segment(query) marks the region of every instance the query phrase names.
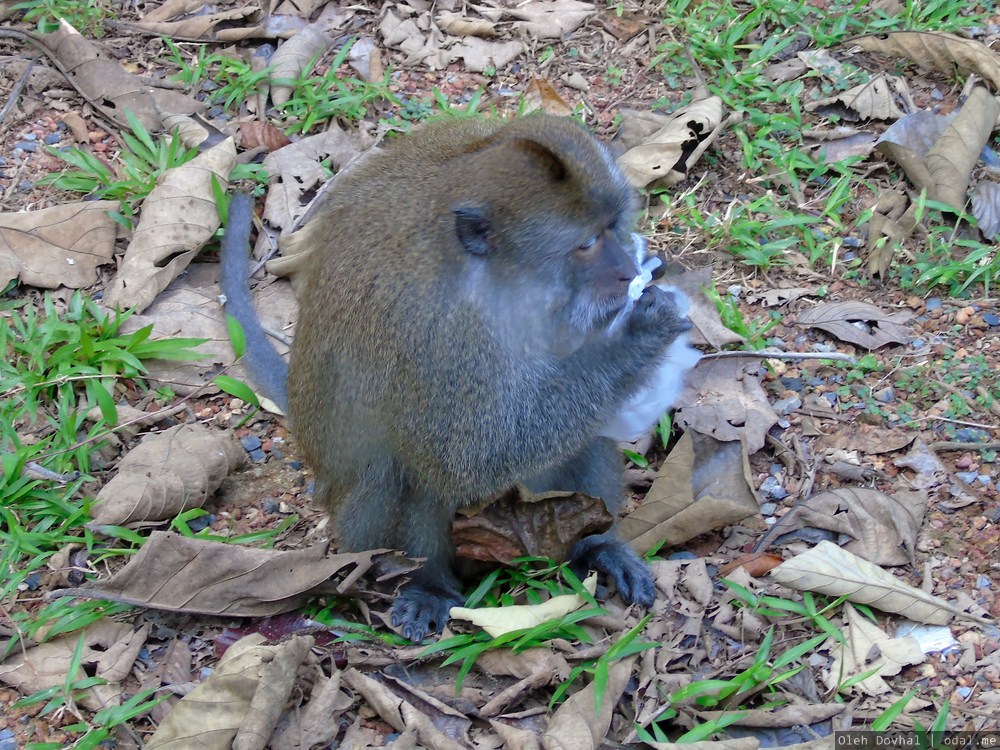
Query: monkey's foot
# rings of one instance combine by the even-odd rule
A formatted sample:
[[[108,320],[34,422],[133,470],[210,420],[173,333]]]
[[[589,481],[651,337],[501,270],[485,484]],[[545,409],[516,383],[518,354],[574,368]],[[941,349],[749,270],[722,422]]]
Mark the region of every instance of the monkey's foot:
[[[405,638],[414,642],[420,642],[430,633],[440,631],[448,620],[450,609],[454,606],[464,605],[464,598],[454,589],[412,582],[402,587],[392,607],[391,620],[393,626],[400,628]]]
[[[614,581],[617,589],[624,600],[648,608],[652,606],[655,598],[655,585],[648,567],[628,544],[610,533],[595,535],[584,538],[573,547],[570,559],[572,570],[582,577],[590,570],[608,574]]]

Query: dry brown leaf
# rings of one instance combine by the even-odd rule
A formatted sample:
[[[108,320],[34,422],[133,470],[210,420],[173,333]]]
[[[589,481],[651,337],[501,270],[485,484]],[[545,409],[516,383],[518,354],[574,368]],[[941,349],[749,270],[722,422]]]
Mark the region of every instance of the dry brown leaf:
[[[533,77],[526,88],[524,95],[524,114],[540,110],[546,113],[559,116],[567,116],[572,115],[574,109],[562,99],[548,80]]]
[[[598,22],[604,30],[621,42],[627,42],[650,27],[658,23],[658,20],[643,14],[628,12],[621,12],[621,7],[617,8],[610,8],[598,14]]]
[[[268,152],[275,151],[289,145],[291,141],[286,134],[269,122],[253,121],[239,124],[240,146],[245,149],[252,149],[261,147]]]
[[[100,112],[123,128],[130,128],[125,112],[132,112],[151,133],[162,130],[161,113],[180,113],[189,114],[203,111],[204,104],[175,90],[157,88],[148,80],[126,72],[118,61],[103,56],[98,47],[84,37],[66,21],[61,20],[59,30],[55,33],[32,35],[50,54],[71,84]]]
[[[494,638],[519,630],[531,628],[546,622],[559,619],[585,606],[588,602],[576,593],[553,596],[545,602],[535,604],[477,608],[451,607],[449,614],[450,618],[471,622],[482,629]],[[582,583],[585,589],[593,596],[596,591],[596,574],[591,574]]]
[[[837,105],[841,105],[854,112],[863,120],[897,120],[903,117],[905,113],[896,103],[893,85],[885,74],[880,74],[865,83],[851,88],[834,96],[820,99],[806,103],[803,108],[811,112]]]
[[[297,671],[313,644],[312,636],[294,636],[276,645],[264,645],[264,636],[256,632],[239,640],[226,651],[210,676],[182,699],[164,719],[145,746],[150,750],[189,750],[197,738],[196,745],[207,750],[263,750],[295,682]]]
[[[221,222],[215,202],[213,182],[225,189],[228,184],[228,176],[236,163],[235,145],[232,138],[228,138],[183,165],[166,171],[143,203],[140,220],[115,276],[105,290],[104,303],[110,307],[135,308],[140,312],[150,305],[158,294],[185,269],[201,247],[213,237]]]
[[[200,10],[207,4],[204,0],[164,0],[166,1],[154,7],[148,12],[144,14],[143,20],[153,23],[159,23]]]
[[[859,37],[853,41],[866,50],[906,58],[927,69],[937,70],[950,75],[956,68],[964,73],[974,73],[989,81],[995,91],[1000,91],[1000,64],[993,50],[981,42],[949,33],[925,31],[905,31]]]
[[[667,547],[675,546],[711,530],[733,524],[759,512],[759,507],[750,480],[749,460],[740,441],[720,442],[696,433],[686,432],[665,461],[641,505],[621,521],[618,532],[641,554],[662,540]]]
[[[720,567],[720,573],[725,576],[737,568],[743,568],[752,576],[756,578],[761,577],[783,562],[783,558],[776,554],[768,553],[754,553],[743,555]]]
[[[538,647],[516,652],[505,649],[488,650],[481,653],[476,661],[476,668],[492,676],[510,676],[520,680],[539,673],[549,675],[551,684],[565,680],[571,670],[565,656],[551,650],[547,647]]]
[[[979,182],[972,196],[972,212],[983,235],[988,240],[993,242],[1000,233],[1000,183],[985,180]]]
[[[340,716],[354,704],[354,700],[341,689],[342,674],[341,670],[335,670],[329,678],[323,679],[312,686],[309,702],[301,709],[288,711],[269,741],[269,750],[306,750],[310,748],[329,746],[340,732]],[[352,747],[344,743],[343,747]]]
[[[843,450],[857,450],[865,454],[874,455],[902,450],[914,441],[915,434],[898,429],[894,429],[871,425],[853,423],[842,427],[816,442],[817,452]]]
[[[93,520],[87,524],[89,528],[169,519],[186,509],[200,507],[216,491],[226,477],[245,461],[245,452],[230,433],[210,430],[200,424],[182,424],[148,436],[118,463],[118,473],[98,493],[92,512]]]
[[[724,325],[721,320],[719,312],[712,301],[705,295],[705,289],[713,288],[712,269],[709,265],[660,279],[661,283],[665,281],[685,294],[690,304],[688,315],[693,327],[689,334],[690,342],[696,346],[709,346],[715,349],[720,349],[728,345],[742,343],[743,338]]]
[[[519,40],[503,41],[489,41],[475,37],[464,37],[460,43],[448,49],[451,59],[463,59],[466,70],[481,73],[490,68],[503,69],[524,52],[524,44]]]
[[[497,37],[497,31],[494,24],[484,19],[471,19],[458,13],[450,12],[441,12],[437,18],[437,24],[447,33],[456,36],[474,36],[489,39]]]
[[[398,49],[408,55],[403,62],[404,66],[424,65],[430,70],[440,70],[447,66],[455,57],[445,48],[446,36],[437,25],[430,22],[429,10],[421,21],[426,23],[426,32],[416,18],[402,18],[393,6],[387,6],[379,23],[379,31],[383,37],[383,42],[386,47]]]
[[[36,211],[0,214],[0,289],[17,277],[23,284],[48,289],[61,287],[80,288],[93,284],[97,279],[97,267],[112,262],[118,225],[109,215],[109,211],[117,211],[119,207],[117,200],[67,203]]]
[[[300,220],[312,196],[322,189],[328,191],[327,182],[336,183],[336,177],[329,179],[328,169],[332,169],[339,174],[345,167],[372,146],[372,138],[360,133],[349,134],[334,123],[322,133],[307,137],[265,156],[263,166],[272,179],[265,206],[264,216],[273,228],[283,230],[280,244],[285,255],[285,244],[293,235],[288,234]]]
[[[88,672],[81,666],[72,678],[74,682],[94,675],[107,680],[108,684],[95,686],[77,693],[76,701],[85,708],[93,711],[121,703],[121,683],[129,674],[149,631],[149,624],[134,631],[131,624],[118,622],[104,618],[83,629],[35,646],[24,652],[18,649],[0,664],[0,682],[15,688],[25,696],[47,688],[64,685],[68,678],[67,673],[79,641],[83,639],[82,664],[88,666]]]
[[[410,702],[396,693],[388,686],[352,668],[344,672],[344,680],[365,699],[366,703],[374,709],[382,719],[398,732],[413,731],[420,745],[437,750],[467,750],[468,744],[453,739],[434,726],[429,717]]]
[[[808,288],[796,287],[794,288],[778,288],[768,289],[747,295],[747,301],[752,304],[760,303],[767,307],[775,307],[784,305],[804,296],[814,296],[818,294],[818,288],[810,287]]]
[[[516,28],[540,39],[561,39],[581,26],[592,15],[597,12],[593,3],[579,0],[533,0],[528,3],[521,3],[516,6],[501,8],[504,14],[521,20],[514,24]]]
[[[870,303],[849,300],[840,302],[822,303],[801,313],[796,321],[797,324],[821,329],[842,340],[873,350],[892,343],[904,343],[911,338],[909,328],[904,325],[914,314],[907,309],[888,314]]]
[[[568,698],[554,713],[541,739],[542,747],[546,750],[594,750],[602,746],[608,732],[613,714],[631,676],[635,656],[615,662],[610,666],[601,695],[600,711],[597,710],[596,689],[593,682]]]
[[[689,377],[684,393],[679,399],[674,421],[682,429],[695,431],[721,441],[743,441],[748,454],[754,454],[763,447],[767,433],[779,418],[772,408],[759,378],[760,361],[738,358],[702,359]]]
[[[572,548],[582,537],[604,532],[611,526],[614,520],[602,500],[579,493],[564,492],[532,493],[523,488],[516,488],[477,512],[460,512],[453,524],[453,538],[460,558],[509,564],[516,557],[543,555],[559,560],[567,559]]]
[[[334,40],[317,24],[310,24],[296,33],[276,50],[270,61],[271,72],[269,77],[271,98],[275,106],[280,108],[289,100],[294,89],[294,80],[302,73],[311,62],[330,49]]]
[[[847,596],[850,601],[868,605],[889,613],[896,613],[918,622],[941,625],[949,623],[956,614],[962,614],[944,600],[926,593],[896,578],[881,568],[827,541],[822,541],[817,546],[786,561],[771,572],[771,576],[780,584],[802,591],[814,591],[835,597]]]
[[[723,117],[722,100],[718,97],[710,97],[692,103],[672,113],[659,130],[643,138],[641,143],[632,146],[617,160],[629,180],[637,189],[655,182],[664,185],[674,184],[682,179],[703,151],[715,138]],[[630,113],[624,113],[622,117],[628,117]]]
[[[927,493],[902,491],[889,495],[877,490],[857,487],[842,487],[817,494],[795,506],[781,519],[782,533],[801,528],[810,527],[822,529],[849,536],[854,540],[842,545],[846,550],[878,565],[902,565],[914,562],[917,535],[921,526],[927,502]]]
[[[873,132],[845,126],[826,129],[813,128],[803,133],[804,143],[809,153],[819,161],[828,164],[834,164],[853,156],[867,157],[873,152],[877,138]]]
[[[330,554],[326,544],[290,551],[266,550],[184,537],[174,533],[155,531],[139,552],[108,580],[91,581],[80,587],[61,590],[60,595],[102,599],[169,611],[238,616],[267,616],[292,610],[302,605],[311,597],[326,593],[345,595],[370,596],[378,593],[361,587],[360,578],[369,574],[382,587],[392,589],[394,579],[416,567],[399,554],[376,550],[359,553]]]
[[[834,659],[829,670],[824,672],[824,681],[830,690],[838,689],[848,677],[875,670],[876,672],[843,692],[860,692],[872,695],[883,695],[892,691],[883,678],[896,675],[906,666],[923,663],[926,659],[917,639],[911,636],[892,638],[874,623],[858,613],[854,607],[847,603],[845,610],[847,625],[845,629],[846,643],[835,645],[833,649]]]

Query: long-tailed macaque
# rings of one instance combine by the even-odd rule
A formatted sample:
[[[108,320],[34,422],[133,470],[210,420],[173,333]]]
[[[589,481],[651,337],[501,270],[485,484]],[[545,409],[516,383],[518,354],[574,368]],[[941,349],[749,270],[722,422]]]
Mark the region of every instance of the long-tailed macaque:
[[[246,328],[251,374],[273,400],[287,407],[292,429],[316,475],[315,500],[332,512],[341,550],[394,548],[425,561],[393,603],[392,620],[409,639],[420,640],[445,624],[450,607],[461,603],[449,526],[457,508],[491,498],[519,483],[534,491],[571,490],[602,498],[613,515],[622,505],[622,457],[613,440],[598,436],[623,402],[647,383],[672,344],[690,325],[671,293],[649,286],[633,304],[626,293],[637,272],[632,232],[635,196],[606,149],[573,119],[539,115],[514,120],[464,119],[429,126],[397,141],[342,175],[317,216],[305,225],[310,254],[285,392],[286,371],[256,320],[245,279],[251,204],[245,197],[233,199],[222,259],[227,308]],[[655,585],[646,565],[613,531],[583,539],[571,552],[574,568],[608,573],[625,601],[650,606]]]

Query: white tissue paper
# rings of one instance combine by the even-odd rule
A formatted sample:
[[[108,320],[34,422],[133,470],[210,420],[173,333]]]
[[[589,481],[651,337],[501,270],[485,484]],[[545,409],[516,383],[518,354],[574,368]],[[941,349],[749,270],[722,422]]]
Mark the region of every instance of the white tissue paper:
[[[622,442],[632,442],[646,435],[673,404],[683,388],[685,375],[700,359],[701,353],[690,345],[686,332],[675,339],[667,349],[655,372],[645,386],[623,402],[616,413],[598,434]],[[629,301],[611,324],[612,328],[622,323],[652,278],[652,273],[660,264],[659,258],[646,259],[646,239],[635,232],[633,238],[638,273],[628,287]],[[672,295],[681,315],[686,316],[691,305],[682,292],[672,287],[660,284],[661,289]]]

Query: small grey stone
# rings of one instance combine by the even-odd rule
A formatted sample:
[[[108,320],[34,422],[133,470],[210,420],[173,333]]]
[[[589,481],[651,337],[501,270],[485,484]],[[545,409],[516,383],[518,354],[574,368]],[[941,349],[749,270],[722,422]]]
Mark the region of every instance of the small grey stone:
[[[60,142],[62,137],[60,133],[50,133],[45,136],[44,142],[48,145],[54,145]]]
[[[863,241],[859,238],[847,236],[849,237],[843,237],[842,242],[845,247],[855,248],[859,248],[863,246]]]
[[[787,389],[798,393],[804,389],[804,382],[802,378],[782,377],[780,379],[781,384]]]
[[[971,484],[977,480],[979,476],[978,472],[974,471],[959,471],[961,472],[956,472],[956,476],[960,479],[967,484]]]
[[[15,143],[14,150],[19,150],[27,152],[35,152],[37,148],[37,143],[29,141],[22,141]]]
[[[834,344],[825,342],[818,342],[814,344],[814,351],[821,353],[825,353],[836,352],[837,348]]]
[[[943,303],[941,298],[932,297],[925,300],[925,309],[929,310],[933,310],[941,308]]]
[[[993,327],[1000,326],[1000,315],[993,313],[986,313],[982,316],[987,325]]]
[[[887,404],[893,402],[895,399],[895,392],[893,386],[888,386],[875,392],[873,396],[876,401]]]
[[[909,341],[909,346],[915,350],[919,350],[925,348],[927,344],[925,340],[920,338],[916,338]]]
[[[798,409],[802,406],[802,402],[799,397],[794,395],[776,401],[772,406],[775,412],[780,415],[785,416]]]
[[[266,453],[262,449],[258,448],[247,452],[254,463],[262,463],[266,461],[267,457]]]
[[[240,439],[240,442],[242,446],[248,453],[261,448],[262,442],[258,436],[254,435],[249,435]]]
[[[760,513],[766,516],[770,515],[774,515],[777,509],[777,504],[772,502],[767,502],[760,505]]]

